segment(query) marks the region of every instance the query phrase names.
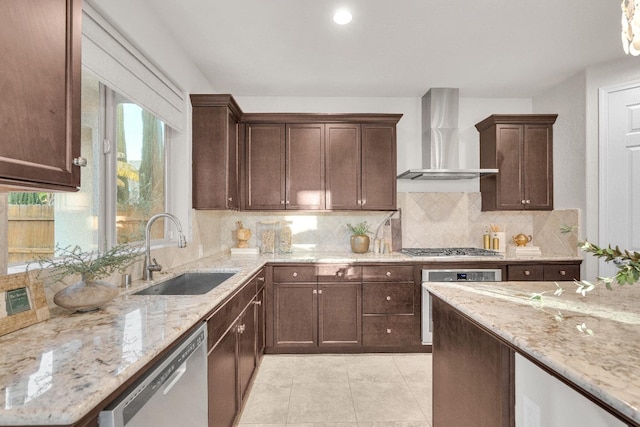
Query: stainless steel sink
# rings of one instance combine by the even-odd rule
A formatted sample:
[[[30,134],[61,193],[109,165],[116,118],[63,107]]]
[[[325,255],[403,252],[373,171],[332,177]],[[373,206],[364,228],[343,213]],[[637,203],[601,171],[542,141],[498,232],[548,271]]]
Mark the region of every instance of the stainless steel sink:
[[[194,272],[192,273],[184,273],[138,292],[133,295],[200,295],[208,292],[236,274],[236,272]]]

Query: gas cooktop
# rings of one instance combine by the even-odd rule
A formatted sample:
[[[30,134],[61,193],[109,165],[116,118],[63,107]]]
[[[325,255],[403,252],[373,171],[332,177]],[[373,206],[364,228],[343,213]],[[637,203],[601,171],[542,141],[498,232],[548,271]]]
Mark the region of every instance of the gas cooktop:
[[[470,248],[402,248],[401,253],[413,256],[420,256],[424,257],[435,256],[500,256],[501,254],[496,251],[478,248],[474,248],[468,247]]]

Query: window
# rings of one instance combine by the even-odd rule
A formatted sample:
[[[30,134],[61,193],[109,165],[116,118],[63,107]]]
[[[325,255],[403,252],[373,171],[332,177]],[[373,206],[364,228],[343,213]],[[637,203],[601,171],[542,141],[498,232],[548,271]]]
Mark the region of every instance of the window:
[[[138,242],[144,240],[146,221],[153,215],[166,210],[166,157],[167,138],[171,131],[162,121],[140,106],[105,86],[89,71],[83,68],[81,120],[82,155],[87,159],[89,165],[81,170],[81,187],[77,193],[9,193],[8,238],[9,266],[25,263],[39,255],[52,256],[56,246],[79,245],[84,251],[113,246],[117,243]],[[164,226],[154,225],[151,238],[160,239],[164,238]]]

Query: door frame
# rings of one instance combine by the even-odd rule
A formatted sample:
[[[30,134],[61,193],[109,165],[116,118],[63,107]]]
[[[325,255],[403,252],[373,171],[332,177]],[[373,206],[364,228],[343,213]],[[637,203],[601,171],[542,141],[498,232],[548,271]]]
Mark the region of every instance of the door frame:
[[[603,87],[598,90],[598,123],[599,127],[598,134],[598,242],[600,246],[610,244],[611,242],[605,242],[605,225],[608,219],[608,213],[605,208],[603,192],[607,178],[604,173],[607,158],[607,154],[605,149],[609,127],[609,111],[608,107],[609,101],[609,97],[612,93],[630,89],[640,87],[640,80],[634,80],[626,82]],[[602,276],[606,268],[606,264],[602,259],[598,259],[598,276]]]

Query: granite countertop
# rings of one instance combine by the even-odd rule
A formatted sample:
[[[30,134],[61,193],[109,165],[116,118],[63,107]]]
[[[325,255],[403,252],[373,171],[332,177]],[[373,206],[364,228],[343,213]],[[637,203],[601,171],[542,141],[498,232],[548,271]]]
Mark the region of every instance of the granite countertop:
[[[566,291],[559,297],[552,295],[557,286],[552,282],[434,283],[424,284],[429,291],[510,344],[520,352],[538,361],[593,396],[636,422],[640,422],[640,314],[640,301],[637,286],[616,287],[610,292],[603,286],[599,286],[585,297],[575,292],[576,286],[571,282],[559,282]],[[528,296],[537,292],[544,292],[544,306],[533,306]],[[593,331],[593,335],[579,331],[576,326],[584,324]],[[556,320],[555,315],[562,312],[563,320]]]
[[[399,253],[385,254],[357,254],[337,252],[333,253],[301,253],[257,257],[218,255],[202,259],[168,271],[155,274],[155,278],[152,282],[135,281],[114,300],[101,309],[91,313],[74,313],[64,310],[52,312],[51,319],[0,337],[0,396],[5,403],[0,408],[0,425],[68,425],[78,421],[106,399],[120,386],[207,315],[226,297],[268,262],[356,263],[361,262],[416,262],[433,261],[444,262],[467,261],[475,262],[505,260],[505,257],[413,257]],[[139,296],[132,293],[187,271],[213,271],[238,271],[234,276],[204,295],[186,296]],[[537,260],[576,259],[571,257],[541,257]]]

